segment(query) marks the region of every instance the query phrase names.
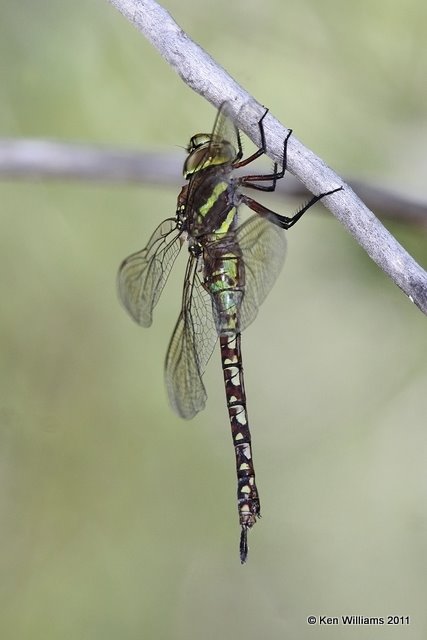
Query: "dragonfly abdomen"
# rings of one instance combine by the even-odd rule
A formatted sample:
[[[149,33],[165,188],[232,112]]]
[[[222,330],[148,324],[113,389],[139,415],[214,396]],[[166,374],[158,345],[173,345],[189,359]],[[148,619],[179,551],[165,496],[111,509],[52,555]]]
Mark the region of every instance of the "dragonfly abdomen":
[[[238,481],[237,492],[239,519],[241,528],[240,557],[242,564],[246,561],[248,551],[247,538],[247,532],[256,523],[256,519],[260,517],[260,503],[256,484],[251,445],[251,436],[248,422],[241,352],[240,332],[233,336],[220,336],[221,356],[228,410],[235,453],[237,477]]]
[[[213,315],[217,332],[219,336],[232,336],[240,332],[240,312],[244,295],[244,269],[241,258],[234,253],[227,253],[205,265],[205,276],[204,285],[211,296]]]

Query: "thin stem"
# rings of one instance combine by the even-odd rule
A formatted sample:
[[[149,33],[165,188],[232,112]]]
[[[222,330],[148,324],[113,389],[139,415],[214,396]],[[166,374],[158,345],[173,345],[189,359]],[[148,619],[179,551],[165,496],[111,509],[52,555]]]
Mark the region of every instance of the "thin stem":
[[[182,154],[167,154],[160,152],[144,152],[121,148],[38,139],[0,139],[0,179],[75,179],[89,181],[100,181],[129,183],[166,184],[178,185],[182,167]]]

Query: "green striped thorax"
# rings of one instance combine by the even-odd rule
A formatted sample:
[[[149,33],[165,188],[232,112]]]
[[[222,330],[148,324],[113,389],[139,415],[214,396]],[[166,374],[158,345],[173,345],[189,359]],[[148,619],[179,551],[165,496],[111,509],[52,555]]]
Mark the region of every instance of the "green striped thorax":
[[[193,136],[190,140],[187,150],[188,156],[184,163],[183,172],[185,179],[189,179],[190,176],[204,169],[216,166],[227,165],[231,164],[235,161],[237,154],[236,150],[231,143],[226,140],[220,138],[216,138],[212,134],[200,133]]]
[[[219,135],[203,133],[198,133],[191,138],[187,149],[188,155],[184,164],[183,173],[185,178],[190,181],[189,189],[192,190],[191,206],[195,216],[190,224],[190,251],[196,256],[203,252],[203,285],[211,297],[213,317],[218,335],[235,335],[240,329],[240,310],[243,299],[244,266],[241,260],[241,253],[234,237],[228,234],[236,222],[236,207],[233,203],[232,186],[228,175],[231,171],[238,156],[237,151],[233,144]],[[186,199],[188,194],[186,188],[184,194]]]

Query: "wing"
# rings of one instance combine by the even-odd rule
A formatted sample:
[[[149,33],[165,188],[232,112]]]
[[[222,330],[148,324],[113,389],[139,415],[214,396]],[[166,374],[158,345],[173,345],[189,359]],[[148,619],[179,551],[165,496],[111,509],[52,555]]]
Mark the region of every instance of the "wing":
[[[245,287],[240,320],[242,331],[255,319],[259,307],[267,296],[283,266],[286,252],[286,240],[284,231],[264,218],[255,215],[250,218],[236,230],[236,238],[241,249],[245,268]]]
[[[159,298],[181,246],[180,233],[176,227],[176,221],[173,217],[163,221],[154,232],[147,245],[144,249],[129,256],[122,263],[118,272],[118,289],[120,300],[132,318],[139,324],[145,327],[151,326],[152,320],[152,312]]]
[[[205,407],[207,396],[202,377],[217,341],[217,334],[212,314],[212,308],[211,299],[208,293],[203,287],[198,274],[200,259],[192,256],[188,260],[184,286],[182,308],[168,348],[165,365],[165,380],[171,406],[178,415],[189,420]]]
[[[234,148],[237,151],[241,150],[241,143],[239,131],[229,115],[230,109],[230,103],[226,101],[220,105],[212,132],[212,141],[213,145],[217,141],[225,140],[230,143]]]

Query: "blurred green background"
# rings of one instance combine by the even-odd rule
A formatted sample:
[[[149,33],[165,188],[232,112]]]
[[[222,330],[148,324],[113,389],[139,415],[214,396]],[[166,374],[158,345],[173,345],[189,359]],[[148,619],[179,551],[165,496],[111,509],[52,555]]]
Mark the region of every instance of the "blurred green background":
[[[360,249],[334,218],[314,212],[289,233],[287,266],[243,342],[248,400],[263,518],[251,533],[249,564],[239,565],[234,461],[218,354],[214,354],[205,378],[210,398],[206,410],[190,423],[180,421],[169,408],[163,383],[163,360],[178,311],[185,258],[181,256],[158,307],[152,329],[144,331],[131,322],[119,305],[114,284],[119,261],[144,245],[157,223],[174,213],[177,189],[75,183],[9,182],[0,183],[1,362],[0,369],[0,637],[10,640],[112,639],[321,638],[427,637],[427,398],[426,319]],[[426,200],[427,78],[426,1],[365,0],[355,3],[326,0],[205,1],[169,0],[164,4],[183,28],[310,147],[342,175],[362,178]],[[171,151],[186,144],[191,134],[211,128],[214,109],[186,87],[155,51],[107,2],[24,0],[16,4],[0,1],[0,136],[30,136]],[[305,620],[310,615],[412,616],[410,626],[389,628],[308,626]],[[390,229],[421,264],[427,265],[426,232],[395,223]],[[265,202],[286,214],[299,205],[273,197]]]

